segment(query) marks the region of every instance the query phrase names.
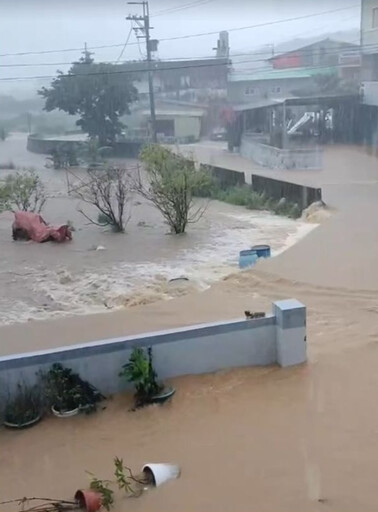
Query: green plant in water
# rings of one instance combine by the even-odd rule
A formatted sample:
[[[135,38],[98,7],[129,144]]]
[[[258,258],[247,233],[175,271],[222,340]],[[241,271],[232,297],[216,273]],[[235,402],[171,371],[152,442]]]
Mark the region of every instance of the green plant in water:
[[[127,381],[133,383],[135,387],[135,398],[136,406],[140,407],[151,402],[152,397],[158,394],[162,390],[162,386],[157,383],[157,375],[153,367],[152,360],[152,348],[149,347],[146,354],[142,348],[134,348],[131,355],[128,363],[123,366],[119,376],[127,379]]]
[[[41,391],[38,385],[28,386],[23,383],[18,383],[16,393],[7,400],[4,412],[4,418],[6,422],[16,425],[22,425],[37,419],[43,413],[43,403],[41,397]]]
[[[88,382],[81,379],[79,375],[75,373],[69,368],[65,368],[59,363],[54,363],[47,373],[40,373],[41,377],[44,384],[45,392],[47,398],[50,404],[59,412],[71,411],[79,407],[83,409],[87,412],[95,411],[98,403],[104,398],[98,390]]]
[[[123,460],[115,456],[114,461],[114,473],[116,480],[116,482],[109,480],[102,480],[97,478],[94,474],[87,471],[87,474],[91,476],[90,489],[101,494],[102,498],[102,504],[108,512],[114,504],[114,492],[111,488],[111,486],[115,482],[120,490],[124,490],[128,497],[139,497],[143,492],[143,486],[149,483],[148,478],[143,478],[139,479],[134,476],[130,468],[124,465]],[[138,483],[140,487],[136,491],[133,487],[133,483]],[[128,475],[124,474],[127,470]]]
[[[17,173],[7,175],[2,183],[0,183],[0,212],[5,210],[14,211],[28,211],[36,213],[41,212],[47,200],[44,185],[41,179],[33,169],[29,168]]]
[[[101,494],[102,498],[102,505],[108,512],[113,505],[114,503],[114,491],[109,488],[111,481],[107,480],[101,480],[96,477],[91,473],[87,472],[92,478],[90,482],[90,489]]]

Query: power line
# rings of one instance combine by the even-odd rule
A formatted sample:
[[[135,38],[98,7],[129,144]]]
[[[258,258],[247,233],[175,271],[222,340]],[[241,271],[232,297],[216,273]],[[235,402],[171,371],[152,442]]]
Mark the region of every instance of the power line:
[[[155,17],[168,14],[174,13],[191,8],[195,8],[214,1],[215,0],[197,0],[197,1],[182,5],[165,9],[166,10],[159,11],[151,16],[151,17]]]
[[[0,81],[23,81],[27,80],[50,79],[65,77],[68,78],[72,78],[80,76],[91,76],[114,75],[130,74],[134,73],[149,72],[156,72],[157,68],[152,67],[152,68],[137,69],[131,70],[121,70],[105,72],[81,73],[72,73],[56,75],[40,75],[21,77],[0,78]],[[158,71],[164,71],[180,69],[185,69],[220,66],[224,66],[224,63],[214,62],[206,62],[202,63],[198,63],[193,65],[167,67]],[[305,70],[328,69],[331,67],[336,68],[346,67],[343,65],[332,65],[314,66],[303,68]],[[254,68],[254,71],[267,70],[266,65],[259,68]],[[253,60],[249,59],[244,61],[239,61],[242,63],[258,62],[258,60]],[[268,71],[274,71],[270,67]]]
[[[344,7],[310,14],[266,22],[258,24],[239,27],[226,29],[222,29],[229,32],[234,32],[236,31],[257,28],[306,19],[356,8],[360,4],[355,4],[348,7]],[[0,57],[17,56],[34,55],[69,52],[82,50],[82,48],[65,48],[67,49],[53,50],[33,51],[12,53],[0,54]],[[218,34],[220,30],[214,31],[172,37],[168,38],[163,38],[159,40],[161,42],[199,37],[210,35]],[[121,47],[125,44],[123,43],[119,44],[94,46],[87,48],[91,50]],[[130,45],[135,45],[138,43],[130,43]]]
[[[323,15],[343,11],[361,6],[358,4],[354,4],[353,6],[345,7],[316,13],[278,20],[252,25],[245,26],[234,28],[224,29],[225,31],[230,32],[250,29],[268,26],[283,23],[300,20]],[[219,34],[219,30],[215,31],[193,34],[159,39],[160,42],[176,40],[181,39],[185,39],[210,35]]]
[[[132,24],[131,22],[130,24],[130,30],[128,34],[127,38],[123,47],[116,61],[115,61],[116,63],[119,62],[122,57],[125,50],[129,42],[130,37],[133,29]]]
[[[358,42],[358,40],[354,40],[350,44],[353,48],[334,49],[325,50],[322,55],[337,55],[349,51],[360,51],[366,49],[373,49],[377,47],[378,43],[372,43],[360,46],[356,44],[355,49],[353,46],[353,42]],[[0,64],[0,68],[29,67],[55,66],[70,65],[73,63],[69,61],[64,62],[44,63],[38,63]],[[215,61],[220,59],[214,56],[203,56],[196,58],[191,58],[179,57],[153,61],[157,64],[169,61],[190,61],[211,60]],[[248,56],[267,55],[269,51],[257,52],[249,51],[251,52],[245,52],[232,54],[229,59],[231,62],[234,57]],[[304,49],[307,47],[317,43],[313,43],[301,48],[281,52],[275,56],[293,53],[300,50],[302,55],[311,54],[313,49]],[[117,60],[115,61],[101,61],[102,64],[112,64],[117,63],[121,64],[134,63],[135,61],[126,60],[122,61]],[[256,59],[255,62],[266,61],[274,57],[268,57],[270,58]],[[224,65],[224,60],[218,64],[220,65]],[[142,67],[139,71],[144,71]]]

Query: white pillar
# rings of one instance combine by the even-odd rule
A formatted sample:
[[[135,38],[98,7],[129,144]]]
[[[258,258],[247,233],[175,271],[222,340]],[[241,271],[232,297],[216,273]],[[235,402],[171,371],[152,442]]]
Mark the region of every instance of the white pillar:
[[[283,367],[304,363],[307,359],[306,350],[306,307],[301,303],[295,299],[278,301],[273,304],[273,312],[276,318],[276,337],[277,359],[278,364]]]

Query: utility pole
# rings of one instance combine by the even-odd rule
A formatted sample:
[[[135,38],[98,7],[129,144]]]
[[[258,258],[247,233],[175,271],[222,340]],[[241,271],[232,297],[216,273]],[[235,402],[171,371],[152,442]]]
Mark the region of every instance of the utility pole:
[[[153,84],[153,76],[151,52],[150,30],[151,30],[150,24],[149,7],[148,1],[134,2],[130,1],[128,4],[135,5],[143,5],[143,16],[131,15],[126,17],[126,20],[135,21],[139,27],[135,30],[140,30],[142,34],[136,38],[144,38],[146,42],[146,49],[148,73],[149,96],[150,104],[151,132],[152,142],[157,143],[156,124],[155,104]]]

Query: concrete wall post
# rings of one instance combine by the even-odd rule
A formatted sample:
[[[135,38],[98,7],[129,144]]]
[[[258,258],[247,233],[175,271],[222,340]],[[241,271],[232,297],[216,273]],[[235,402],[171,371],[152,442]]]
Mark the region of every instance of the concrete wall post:
[[[277,354],[277,362],[283,367],[304,363],[307,359],[306,350],[306,307],[301,303],[294,299],[278,301],[273,304],[273,312],[276,318],[276,332]]]

